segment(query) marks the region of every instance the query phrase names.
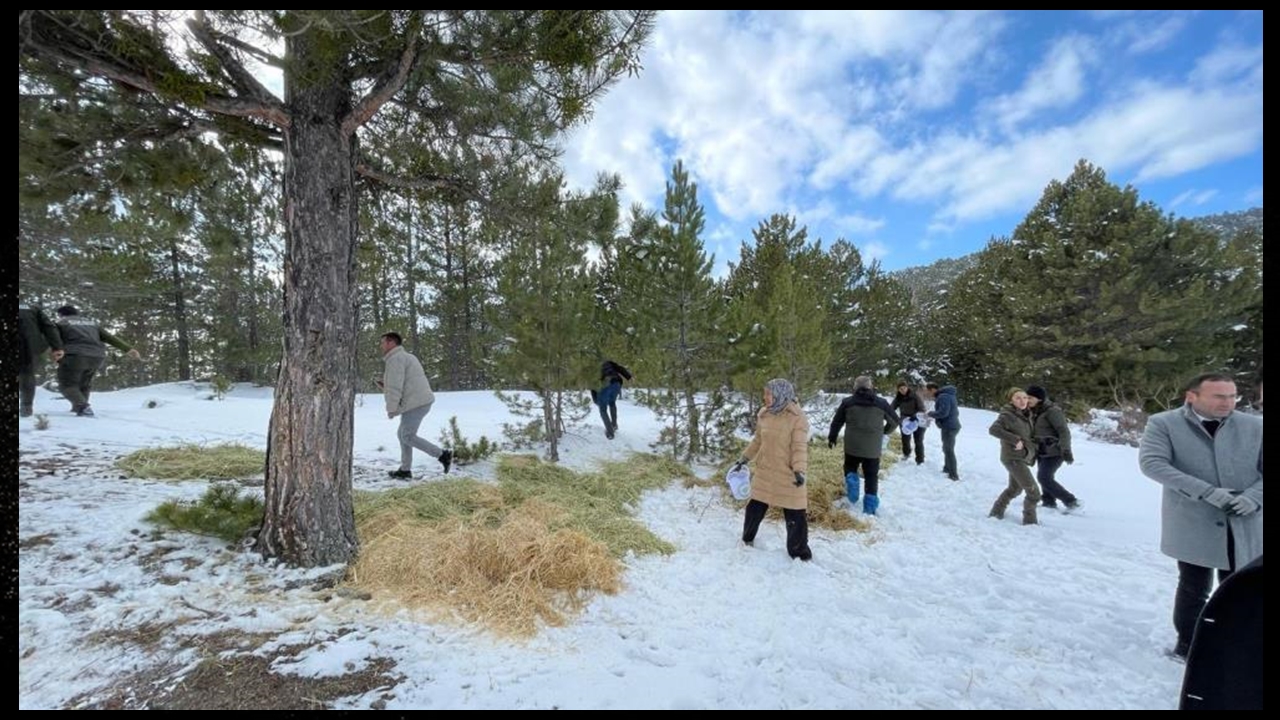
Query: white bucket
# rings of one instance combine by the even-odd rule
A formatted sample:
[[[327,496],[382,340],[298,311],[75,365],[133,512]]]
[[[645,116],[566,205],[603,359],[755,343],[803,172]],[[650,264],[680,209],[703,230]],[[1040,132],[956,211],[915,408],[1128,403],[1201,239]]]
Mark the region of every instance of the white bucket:
[[[730,469],[726,476],[726,481],[730,487],[731,493],[736,500],[747,500],[750,496],[750,470],[744,466],[740,469],[736,470]]]

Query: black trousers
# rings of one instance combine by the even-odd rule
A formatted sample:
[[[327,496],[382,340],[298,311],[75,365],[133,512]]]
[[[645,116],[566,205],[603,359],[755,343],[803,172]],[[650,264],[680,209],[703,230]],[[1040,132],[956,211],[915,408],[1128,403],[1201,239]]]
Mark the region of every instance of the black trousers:
[[[858,472],[860,465],[862,470],[860,474],[864,482],[864,493],[868,495],[878,495],[878,472],[880,464],[880,458],[864,458],[845,454],[843,467],[846,475],[851,472]]]
[[[1213,587],[1214,568],[1204,567],[1178,560],[1179,580],[1175,596],[1174,613],[1174,624],[1178,634],[1178,649],[1185,651],[1190,645],[1197,621],[1207,602]],[[1228,527],[1228,551],[1229,569],[1216,569],[1219,585],[1235,570],[1234,539]]]
[[[910,457],[912,453],[912,439],[914,436],[915,442],[915,457],[918,462],[923,462],[924,458],[924,436],[927,428],[921,427],[912,434],[901,434],[902,450],[904,458]]]
[[[790,557],[808,560],[813,556],[807,542],[807,510],[783,508],[787,534],[787,549]],[[751,498],[746,507],[744,519],[743,540],[749,543],[754,541],[759,527],[769,508],[767,504]]]
[[[1077,502],[1077,498],[1055,479],[1056,472],[1064,462],[1063,456],[1058,456],[1041,456],[1037,458],[1037,480],[1042,490],[1042,502],[1047,506],[1055,506],[1058,501],[1062,501],[1066,506],[1074,506]]]

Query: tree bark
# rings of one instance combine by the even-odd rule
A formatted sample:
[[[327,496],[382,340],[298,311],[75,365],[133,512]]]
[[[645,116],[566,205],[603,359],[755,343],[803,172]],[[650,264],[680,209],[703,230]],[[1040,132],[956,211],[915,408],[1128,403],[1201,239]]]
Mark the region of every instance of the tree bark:
[[[355,258],[357,231],[354,137],[344,134],[339,123],[352,107],[350,93],[344,82],[324,66],[323,34],[308,31],[288,38],[289,54],[299,70],[287,76],[303,79],[286,87],[286,98],[293,120],[285,136],[284,350],[270,426],[265,491],[266,512],[257,547],[264,555],[307,567],[351,562],[359,552],[353,511],[351,478],[356,324]]]
[[[174,318],[177,335],[178,369],[178,380],[187,381],[191,380],[191,364],[190,355],[191,351],[190,336],[182,272],[181,272],[179,251],[176,239],[170,239],[170,255],[173,290]]]

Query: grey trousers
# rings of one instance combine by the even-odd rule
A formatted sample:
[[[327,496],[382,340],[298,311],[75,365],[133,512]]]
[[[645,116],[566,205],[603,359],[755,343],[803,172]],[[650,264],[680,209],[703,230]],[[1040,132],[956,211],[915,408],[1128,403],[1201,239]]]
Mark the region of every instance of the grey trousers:
[[[400,423],[397,434],[401,449],[401,456],[400,469],[407,471],[412,470],[412,457],[414,448],[420,449],[433,457],[438,458],[443,452],[440,448],[429,441],[417,435],[418,430],[425,417],[430,411],[432,404],[428,404],[405,412],[400,415]]]

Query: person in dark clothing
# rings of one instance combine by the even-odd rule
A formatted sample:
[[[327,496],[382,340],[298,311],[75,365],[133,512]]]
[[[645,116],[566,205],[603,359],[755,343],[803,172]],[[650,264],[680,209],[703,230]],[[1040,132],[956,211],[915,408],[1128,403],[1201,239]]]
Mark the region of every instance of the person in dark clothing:
[[[955,386],[946,386],[941,388],[935,383],[927,383],[926,388],[935,401],[935,408],[927,414],[938,422],[944,456],[943,472],[953,481],[959,481],[955,449],[955,441],[961,427]]]
[[[1264,657],[1263,642],[1264,601],[1263,556],[1259,555],[1255,560],[1227,577],[1210,599],[1199,617],[1188,654],[1179,710],[1262,710],[1264,697],[1263,672]]]
[[[72,410],[77,415],[91,418],[94,414],[88,402],[93,379],[106,357],[105,344],[109,344],[125,352],[135,360],[140,358],[138,351],[99,326],[96,322],[80,315],[77,308],[67,305],[56,310],[59,317],[57,325],[64,347],[65,354],[58,367],[58,381],[61,392],[72,404]]]
[[[57,362],[63,357],[63,344],[57,328],[39,305],[31,304],[19,300],[18,309],[18,364],[17,375],[20,394],[20,417],[30,417],[33,413],[33,405],[36,383],[35,371],[38,367],[40,355],[48,348],[52,348],[52,358]]]
[[[1032,385],[1026,388],[1036,444],[1037,478],[1042,493],[1041,502],[1045,508],[1057,508],[1058,501],[1062,502],[1065,510],[1069,512],[1078,508],[1080,504],[1077,498],[1055,479],[1055,474],[1064,462],[1070,466],[1074,461],[1071,445],[1071,435],[1065,414],[1059,406],[1048,399],[1044,386]]]
[[[632,380],[633,376],[625,367],[611,360],[606,360],[602,363],[601,374],[602,390],[591,390],[592,399],[599,407],[601,416],[605,426],[606,436],[610,439],[614,438],[618,427],[616,402],[621,392],[624,379],[628,381]]]
[[[863,513],[870,515],[876,514],[880,501],[878,490],[878,473],[886,436],[899,426],[899,420],[887,401],[875,394],[871,377],[861,376],[855,379],[855,392],[844,399],[833,417],[828,436],[829,447],[834,448],[842,428],[844,428],[844,468],[847,492],[851,503],[858,500],[859,468],[866,483],[863,501]]]
[[[926,429],[919,421],[919,414],[925,412],[924,404],[915,391],[903,380],[897,384],[897,391],[891,404],[891,409],[897,412],[902,423],[902,431],[901,435],[902,451],[904,459],[911,457],[912,451],[912,439],[915,439],[915,458],[918,465],[924,463],[924,437]],[[914,420],[915,429],[911,430],[909,420]]]

